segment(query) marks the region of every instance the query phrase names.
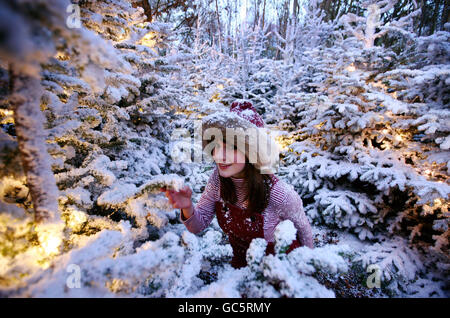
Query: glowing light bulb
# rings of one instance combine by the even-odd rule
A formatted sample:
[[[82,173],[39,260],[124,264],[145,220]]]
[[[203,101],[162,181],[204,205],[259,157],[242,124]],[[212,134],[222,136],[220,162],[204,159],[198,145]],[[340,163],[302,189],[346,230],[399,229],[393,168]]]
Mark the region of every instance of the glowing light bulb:
[[[58,223],[56,224],[47,224],[43,225],[43,224],[37,226],[36,229],[37,234],[40,245],[41,250],[43,254],[44,258],[58,254],[60,247],[62,243],[62,234],[63,224]]]
[[[150,48],[154,48],[154,45],[155,47],[157,40],[156,42],[157,33],[152,31],[151,31],[144,35],[144,37],[140,40],[140,44],[146,46]]]
[[[87,218],[86,214],[80,211],[75,210],[71,210],[70,213],[68,221],[68,225],[71,229],[75,230],[79,230],[84,223],[87,222]]]
[[[45,254],[48,255],[58,254],[58,249],[62,242],[62,239],[59,234],[52,231],[47,231],[39,233],[39,240],[43,249]]]
[[[55,58],[61,61],[65,61],[70,59],[70,57],[66,54],[63,52],[58,52],[54,55],[54,59]]]
[[[316,125],[313,126],[318,129],[319,129],[327,122],[325,121],[322,122]]]
[[[350,72],[354,72],[356,69],[353,64],[353,63],[347,67],[346,70]]]
[[[42,245],[47,255],[48,254],[52,254],[57,253],[59,247],[61,242],[61,238],[54,236],[49,236],[43,243]]]

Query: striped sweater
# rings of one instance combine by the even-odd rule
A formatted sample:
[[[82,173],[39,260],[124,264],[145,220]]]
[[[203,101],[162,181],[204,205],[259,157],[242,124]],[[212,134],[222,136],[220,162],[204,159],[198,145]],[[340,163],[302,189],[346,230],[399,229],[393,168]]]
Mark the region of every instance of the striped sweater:
[[[263,213],[264,217],[264,237],[267,242],[274,242],[274,231],[276,226],[282,221],[287,219],[292,221],[297,230],[297,238],[301,244],[313,248],[313,244],[311,227],[303,209],[303,204],[300,197],[293,187],[285,183],[283,180],[279,179],[279,181],[273,186],[271,191],[268,205]],[[215,202],[220,200],[219,188],[220,184],[218,168],[216,167],[209,179],[204,191],[201,196],[198,202],[194,207],[192,216],[185,220],[180,212],[180,220],[191,233],[198,233],[205,229],[211,222],[215,214]],[[245,185],[246,180],[231,177],[236,190],[237,200],[235,204],[241,208],[246,208],[248,203],[243,201],[247,190]]]

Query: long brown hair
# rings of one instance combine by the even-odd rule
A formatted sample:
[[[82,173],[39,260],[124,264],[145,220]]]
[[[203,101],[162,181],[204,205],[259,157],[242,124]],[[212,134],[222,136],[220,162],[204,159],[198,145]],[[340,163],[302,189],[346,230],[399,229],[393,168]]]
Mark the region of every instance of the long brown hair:
[[[246,162],[244,169],[245,177],[247,185],[247,193],[244,200],[248,200],[248,209],[253,212],[262,213],[266,208],[269,202],[270,194],[270,187],[272,179],[271,179],[270,175],[262,174],[255,168],[253,164]],[[219,175],[221,195],[222,199],[233,204],[237,202],[236,192],[233,181],[229,178],[226,178]]]
[[[244,201],[248,201],[247,209],[255,213],[262,213],[268,205],[270,197],[270,190],[273,180],[270,174],[261,174],[259,170],[248,160],[248,145],[246,145],[245,153],[246,161],[243,172],[247,187],[247,193]],[[237,200],[236,190],[233,182],[230,178],[222,177],[219,173],[220,187],[220,194],[223,200],[235,204]],[[226,132],[225,128],[218,128],[222,131],[223,143],[227,143]],[[212,140],[212,138],[203,140],[203,150]],[[202,127],[205,129],[209,127]],[[234,145],[236,145],[235,141]]]

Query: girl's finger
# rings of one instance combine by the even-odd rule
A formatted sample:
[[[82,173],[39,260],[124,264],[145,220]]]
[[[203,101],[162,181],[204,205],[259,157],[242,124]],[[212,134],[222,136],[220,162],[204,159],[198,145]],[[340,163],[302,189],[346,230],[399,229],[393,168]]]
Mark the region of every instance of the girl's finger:
[[[181,193],[186,194],[187,194],[191,191],[189,186],[184,186],[180,191]]]

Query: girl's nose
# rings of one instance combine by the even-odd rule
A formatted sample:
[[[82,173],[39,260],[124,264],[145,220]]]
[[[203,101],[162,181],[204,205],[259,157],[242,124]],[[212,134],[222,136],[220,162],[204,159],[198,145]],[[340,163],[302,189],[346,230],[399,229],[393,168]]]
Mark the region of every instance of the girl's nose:
[[[214,160],[215,161],[219,163],[232,162],[233,158],[233,156],[232,154],[228,152],[226,147],[221,145],[219,145],[214,148],[213,158]],[[229,158],[226,157],[228,156]],[[227,160],[228,158],[228,162]]]
[[[224,162],[226,156],[225,149],[226,148],[219,146],[221,145],[216,145],[215,149],[214,147],[213,157],[214,161],[219,162]]]

